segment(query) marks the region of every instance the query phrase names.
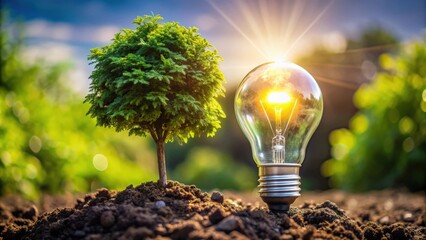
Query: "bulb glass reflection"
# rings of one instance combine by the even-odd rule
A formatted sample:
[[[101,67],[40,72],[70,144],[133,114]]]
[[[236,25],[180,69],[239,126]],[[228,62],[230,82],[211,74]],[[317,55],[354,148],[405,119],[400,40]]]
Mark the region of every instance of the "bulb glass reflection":
[[[235,109],[238,122],[251,145],[254,159],[257,164],[302,163],[304,159],[306,147],[310,138],[319,124],[322,115],[323,107],[322,92],[312,76],[305,70],[296,64],[271,62],[258,66],[247,75],[239,86],[235,99]]]
[[[290,206],[300,194],[300,182],[299,169],[304,159],[307,144],[318,125],[322,116],[323,108],[322,92],[314,79],[306,70],[295,64],[271,62],[259,66],[254,69],[245,77],[237,90],[235,98],[235,112],[239,124],[251,145],[253,157],[259,168],[259,194],[272,211],[288,211]]]

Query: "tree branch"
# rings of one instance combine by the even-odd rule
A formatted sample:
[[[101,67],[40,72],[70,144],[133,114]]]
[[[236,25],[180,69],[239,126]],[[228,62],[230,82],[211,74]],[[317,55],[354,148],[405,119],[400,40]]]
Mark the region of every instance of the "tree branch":
[[[169,133],[170,132],[166,130],[166,131],[163,132],[162,139],[166,140]]]
[[[150,131],[151,135],[155,142],[158,142],[159,138],[158,138],[157,134],[152,127],[148,127],[149,131]]]

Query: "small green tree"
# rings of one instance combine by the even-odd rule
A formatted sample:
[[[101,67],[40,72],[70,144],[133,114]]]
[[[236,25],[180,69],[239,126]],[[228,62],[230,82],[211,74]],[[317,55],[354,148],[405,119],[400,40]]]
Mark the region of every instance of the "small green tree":
[[[103,47],[92,49],[89,59],[95,66],[91,76],[92,83],[85,101],[91,104],[88,114],[97,119],[97,125],[108,127],[113,127],[118,131],[128,130],[130,135],[137,135],[142,136],[151,135],[156,144],[159,175],[159,184],[164,187],[167,181],[164,148],[165,143],[176,139],[180,142],[186,142],[190,138],[204,134],[212,137],[220,126],[220,118],[226,117],[216,98],[225,94],[223,85],[224,77],[218,67],[221,58],[218,53],[208,41],[200,36],[195,27],[186,28],[175,22],[159,23],[162,16],[153,16],[137,17],[133,22],[137,26],[135,30],[125,29],[116,34],[111,44]]]

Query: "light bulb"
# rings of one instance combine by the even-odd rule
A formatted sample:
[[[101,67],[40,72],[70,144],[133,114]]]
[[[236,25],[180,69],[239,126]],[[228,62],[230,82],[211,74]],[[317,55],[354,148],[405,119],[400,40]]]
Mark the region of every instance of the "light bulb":
[[[321,119],[323,110],[323,102],[321,90],[312,76],[300,66],[292,63],[270,62],[257,67],[247,74],[237,90],[234,105],[237,119],[239,124],[250,143],[254,160],[259,168],[259,195],[272,211],[288,211],[289,207],[300,194],[300,181],[299,170],[304,159],[306,147]]]

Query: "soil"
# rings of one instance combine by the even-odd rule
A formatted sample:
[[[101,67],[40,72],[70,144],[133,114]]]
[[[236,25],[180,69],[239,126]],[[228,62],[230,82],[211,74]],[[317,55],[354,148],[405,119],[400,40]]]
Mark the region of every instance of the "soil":
[[[414,194],[389,191],[356,195],[350,195],[339,192],[311,193],[303,194],[302,202],[298,207],[292,206],[288,213],[272,213],[257,200],[251,201],[252,196],[232,193],[223,194],[219,192],[206,193],[193,186],[184,185],[170,180],[165,188],[161,188],[154,182],[145,183],[136,187],[130,186],[119,192],[102,189],[78,199],[73,207],[57,208],[49,211],[49,206],[69,206],[69,198],[46,198],[38,207],[18,198],[5,198],[0,201],[0,238],[7,239],[84,239],[88,240],[107,239],[426,239],[425,199],[424,194]],[[323,199],[317,203],[305,201],[309,197],[316,200]]]

